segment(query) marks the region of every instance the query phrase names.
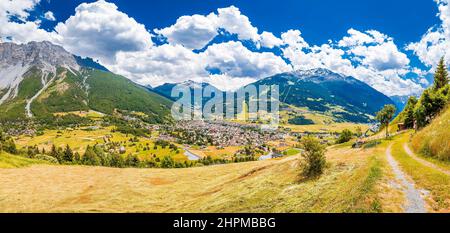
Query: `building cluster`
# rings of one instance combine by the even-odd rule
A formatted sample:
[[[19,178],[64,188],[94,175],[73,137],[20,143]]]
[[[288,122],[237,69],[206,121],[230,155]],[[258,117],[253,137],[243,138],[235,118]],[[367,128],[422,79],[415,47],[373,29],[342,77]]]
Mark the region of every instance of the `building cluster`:
[[[167,127],[161,131],[160,138],[166,140],[175,139],[184,144],[187,144],[203,146],[207,146],[211,145],[220,148],[231,146],[237,146],[250,145],[257,146],[265,144],[266,142],[279,140],[284,138],[286,134],[282,132],[274,131],[263,131],[256,125],[247,125],[229,122],[222,122],[216,121],[212,122],[202,121],[181,121],[172,126]]]

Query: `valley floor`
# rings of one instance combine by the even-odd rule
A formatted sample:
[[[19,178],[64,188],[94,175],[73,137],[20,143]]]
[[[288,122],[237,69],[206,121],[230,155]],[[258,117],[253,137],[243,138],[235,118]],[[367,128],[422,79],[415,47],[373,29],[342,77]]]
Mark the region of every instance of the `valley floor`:
[[[203,167],[182,169],[120,169],[97,167],[69,166],[55,166],[43,164],[20,164],[16,166],[5,166],[7,162],[0,160],[0,200],[0,212],[320,212],[408,212],[408,192],[389,163],[387,152],[389,151],[406,179],[419,194],[424,203],[425,212],[449,212],[450,196],[450,176],[415,159],[406,152],[404,146],[408,141],[409,134],[402,134],[391,140],[387,140],[375,147],[364,149],[351,149],[349,144],[329,148],[327,155],[329,165],[325,173],[321,178],[312,180],[302,180],[299,176],[299,157],[294,156],[281,159]]]

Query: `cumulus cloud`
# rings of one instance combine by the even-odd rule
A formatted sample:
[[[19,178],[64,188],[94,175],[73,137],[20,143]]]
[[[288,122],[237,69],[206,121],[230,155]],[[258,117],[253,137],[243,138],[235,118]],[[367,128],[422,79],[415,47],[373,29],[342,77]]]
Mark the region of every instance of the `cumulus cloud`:
[[[219,70],[223,73],[235,77],[249,77],[260,78],[283,72],[290,70],[290,66],[280,57],[272,53],[268,52],[258,53],[260,52],[253,52],[248,49],[240,42],[231,41],[226,43],[216,44],[210,46],[204,51],[206,52],[200,54],[209,68]]]
[[[156,29],[155,33],[159,34],[167,38],[168,42],[172,44],[180,44],[190,49],[202,49],[218,35],[221,29],[228,33],[237,35],[239,40],[247,40],[255,42],[257,44],[261,42],[264,46],[273,47],[282,44],[270,33],[266,32],[261,35],[258,34],[258,29],[252,25],[248,17],[242,14],[238,8],[234,6],[231,6],[226,8],[219,8],[216,13],[213,12],[206,16],[201,15],[183,16],[179,17],[174,25],[161,29]]]
[[[401,69],[406,67],[410,61],[405,53],[400,52],[398,48],[393,41],[393,39],[375,30],[370,30],[365,32],[361,32],[351,28],[348,32],[349,36],[347,36],[338,42],[338,45],[343,48],[349,48],[348,53],[355,56],[363,64],[380,71],[392,69]]]
[[[365,33],[359,31],[352,28],[346,32],[350,35],[343,37],[344,38],[338,42],[339,46],[344,47],[349,47],[367,44],[377,43],[378,44],[383,43],[386,39],[387,41],[388,37],[378,31],[370,30]]]
[[[249,18],[236,7],[221,8],[207,15],[180,16],[173,25],[152,31],[159,37],[165,38],[159,46],[153,44],[152,39],[154,35],[134,19],[119,10],[115,4],[101,0],[91,3],[84,3],[75,8],[75,13],[64,22],[58,23],[53,32],[40,29],[40,23],[28,21],[29,14],[40,0],[0,1],[0,37],[7,38],[19,43],[48,40],[61,45],[74,54],[94,58],[114,72],[123,75],[140,84],[160,85],[167,82],[174,83],[193,80],[208,82],[224,90],[232,90],[264,77],[296,69],[309,69],[321,67],[356,78],[367,83],[387,95],[405,95],[420,91],[426,83],[425,79],[418,77],[417,82],[403,77],[409,72],[415,72],[418,76],[423,75],[423,71],[409,67],[409,59],[397,46],[392,38],[376,30],[360,31],[349,28],[348,35],[335,42],[331,41],[321,45],[311,45],[304,39],[300,30],[294,29],[283,32],[279,38],[272,33],[265,31],[259,34],[257,27],[253,26]],[[448,0],[437,0],[440,7],[440,16],[443,23],[438,29],[430,29],[420,42],[408,46],[427,64],[431,64],[448,48],[449,22]],[[250,49],[243,44],[243,40],[254,42],[256,48],[264,47],[269,48],[280,47],[282,54],[278,55],[270,52],[258,52],[258,49]],[[213,40],[223,32],[234,34],[239,40],[213,44]],[[52,21],[55,17],[51,12],[47,12],[42,17]]]
[[[226,8],[219,8],[217,17],[215,19],[218,26],[233,34],[237,34],[240,40],[251,40],[255,42],[259,40],[258,29],[252,25],[248,17],[242,14],[238,8],[234,6],[231,6]]]
[[[284,44],[287,45],[292,48],[302,50],[300,49],[306,48],[310,47],[309,46],[301,35],[301,31],[299,30],[293,30],[291,29],[281,35],[281,37],[283,41]]]
[[[249,77],[248,78],[244,77],[240,77],[238,78],[229,76],[225,74],[213,74],[206,78],[196,78],[192,79],[193,81],[200,82],[204,82],[208,83],[222,91],[235,91],[241,87],[242,87],[255,82],[257,79]]]
[[[383,43],[372,46],[357,46],[349,51],[356,56],[361,58],[362,64],[366,65],[380,71],[392,69],[400,69],[405,67],[409,64],[410,60],[408,59],[407,55],[399,51],[396,45],[392,41],[388,41]]]
[[[354,77],[368,84],[387,95],[407,95],[420,92],[423,88],[418,84],[411,80],[402,78],[406,73],[410,72],[408,67],[409,61],[406,55],[399,50],[391,38],[377,31],[372,30],[364,32],[361,32],[354,29],[350,29],[347,36],[344,37],[336,43],[331,42],[318,46],[309,46],[307,42],[301,37],[300,31],[291,31],[282,35],[283,39],[288,46],[282,49],[284,57],[288,59],[295,69],[326,68],[338,73]]]
[[[15,0],[13,1],[8,0],[4,1],[0,1],[0,17],[3,21],[4,20],[12,16],[15,16],[24,22],[29,15],[29,11],[33,9],[40,0]]]
[[[165,83],[176,83],[185,81],[190,79],[197,78],[207,77],[209,73],[205,70],[205,66],[199,55],[180,45],[172,45],[167,44],[156,47],[156,46],[140,52],[118,52],[115,64],[110,67],[112,71],[123,75],[141,84],[150,84],[153,86],[161,85]]]
[[[40,0],[17,0],[11,1],[7,0],[5,1],[0,1],[0,37],[4,40],[11,40],[17,43],[25,43],[31,41],[42,41],[46,40],[53,41],[56,37],[55,33],[50,33],[40,28],[40,22],[26,21],[30,14],[29,12],[34,9]],[[13,17],[18,20],[10,20]]]
[[[55,29],[60,38],[59,43],[72,52],[79,55],[93,57],[99,59],[105,63],[112,63],[116,53],[120,51],[140,51],[149,48],[153,45],[152,36],[146,29],[144,25],[136,22],[135,20],[119,10],[115,4],[106,2],[102,0],[92,3],[81,3],[75,10],[75,15],[72,16],[63,23],[58,23]]]
[[[260,45],[263,47],[269,48],[271,49],[275,47],[281,46],[283,44],[283,40],[280,40],[282,39],[275,37],[273,33],[264,31],[260,36]]]
[[[450,11],[449,0],[435,0],[438,5],[439,13],[439,17],[441,21],[441,24],[430,28],[422,37],[420,41],[412,43],[407,46],[407,49],[413,51],[426,66],[430,67],[435,67],[441,57],[445,56],[448,63],[449,62],[450,54],[447,52],[450,51]]]
[[[162,35],[167,38],[168,42],[172,44],[180,44],[190,49],[201,49],[203,48],[218,35],[218,29],[214,19],[216,17],[213,13],[208,16],[197,15],[189,16],[183,16],[179,18],[175,24],[169,27],[159,30],[155,30],[155,32]]]

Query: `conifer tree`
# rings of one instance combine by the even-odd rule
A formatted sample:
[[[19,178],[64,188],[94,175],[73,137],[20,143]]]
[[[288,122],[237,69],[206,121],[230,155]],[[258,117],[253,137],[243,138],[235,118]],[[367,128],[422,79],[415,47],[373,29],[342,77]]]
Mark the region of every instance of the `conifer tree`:
[[[442,88],[449,83],[449,78],[447,69],[445,65],[445,61],[443,56],[439,62],[436,72],[434,76],[434,91],[437,91]]]
[[[66,145],[66,146],[63,156],[63,160],[66,162],[73,162],[74,158],[74,155],[72,150],[71,149],[69,145]]]

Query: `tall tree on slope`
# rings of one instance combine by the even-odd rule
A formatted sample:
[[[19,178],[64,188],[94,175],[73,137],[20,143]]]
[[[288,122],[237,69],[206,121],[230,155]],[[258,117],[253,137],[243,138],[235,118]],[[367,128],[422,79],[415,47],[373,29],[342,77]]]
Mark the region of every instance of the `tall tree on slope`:
[[[437,91],[442,88],[446,86],[449,82],[449,78],[447,69],[445,65],[445,62],[444,57],[442,57],[438,64],[436,72],[434,76],[434,90]]]

